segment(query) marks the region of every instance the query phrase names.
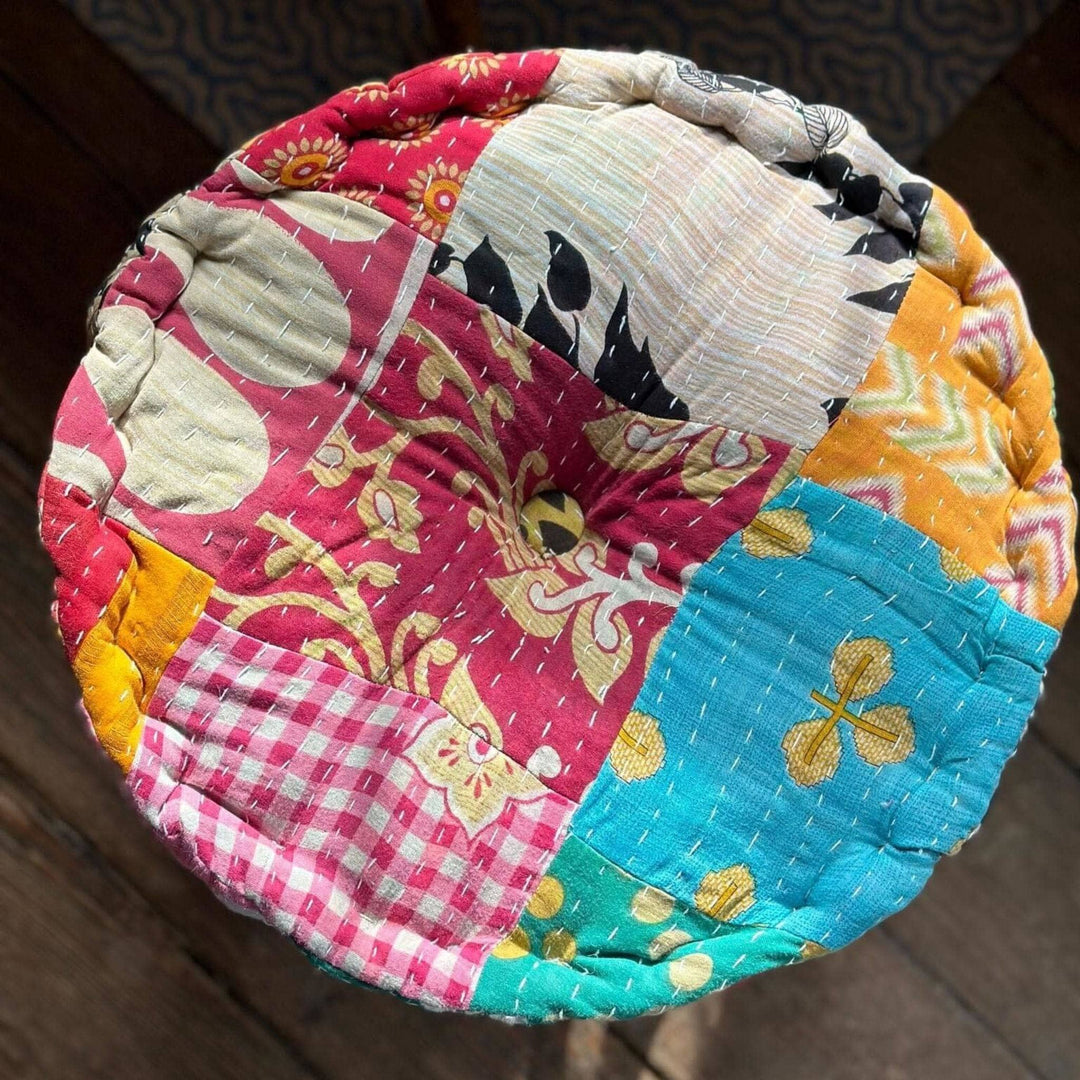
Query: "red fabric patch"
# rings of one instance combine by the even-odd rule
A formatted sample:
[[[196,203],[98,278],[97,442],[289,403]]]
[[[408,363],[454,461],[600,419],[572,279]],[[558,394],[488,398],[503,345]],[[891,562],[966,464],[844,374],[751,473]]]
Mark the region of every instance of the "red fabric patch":
[[[563,360],[433,277],[427,279],[379,378],[223,569],[208,611],[245,632],[440,701],[464,725],[497,734],[506,753],[575,801],[594,777],[641,685],[647,662],[683,596],[683,581],[731,535],[753,518],[790,447],[712,426],[648,417],[619,406]],[[534,493],[555,489],[575,499],[583,511],[586,531],[574,548],[558,556],[541,556],[523,540],[518,515]],[[447,690],[447,677],[464,658],[469,682]]]
[[[546,50],[507,54],[471,53],[431,62],[394,77],[387,84],[373,83],[344,90],[316,108],[259,136],[240,153],[239,160],[264,178],[286,187],[327,190],[367,203],[436,240],[443,234],[468,172],[498,127],[536,97],[558,62],[558,52]],[[210,189],[236,186],[237,176],[228,164],[207,184]]]
[[[349,337],[343,360],[330,378],[306,385],[267,385],[234,369],[207,344],[193,322],[180,289],[186,283],[171,261],[156,250],[128,265],[119,282],[131,289],[138,283],[138,294],[130,297],[114,288],[106,299],[110,303],[134,303],[150,312],[157,333],[169,334],[235,388],[260,417],[269,445],[266,473],[256,488],[234,507],[215,513],[194,513],[151,505],[120,481],[112,496],[136,515],[157,542],[214,577],[256,517],[284,485],[294,478],[337,420],[358,386],[375,380],[381,358],[380,343],[393,317],[411,257],[420,241],[414,233],[391,221],[376,240],[347,242],[347,237],[326,237],[290,216],[288,205],[231,192],[206,196],[207,200],[237,214],[258,214],[283,227],[282,239],[301,246],[317,258],[338,289],[350,323]],[[283,324],[290,312],[281,313]]]
[[[119,530],[109,527],[86,494],[72,485],[58,480],[45,472],[39,490],[42,540],[58,572],[54,613],[69,660],[73,658],[86,633],[99,621],[132,561],[132,552]]]

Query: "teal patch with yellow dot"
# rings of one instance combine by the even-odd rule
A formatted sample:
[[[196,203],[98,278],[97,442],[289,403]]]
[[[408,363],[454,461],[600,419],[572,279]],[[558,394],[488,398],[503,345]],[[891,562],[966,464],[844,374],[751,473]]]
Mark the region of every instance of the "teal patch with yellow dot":
[[[607,859],[721,924],[776,927],[835,950],[908,903],[924,885],[937,858],[952,851],[976,828],[1033,708],[1057,632],[1006,605],[994,588],[927,537],[897,519],[811,481],[796,479],[696,573],[595,782],[572,819],[570,831]]]
[[[568,1017],[626,1017],[679,1005],[765,969],[815,956],[822,950],[784,931],[744,924],[718,922],[618,868],[578,838],[568,837],[534,892],[516,927],[493,951],[484,965],[471,1005],[472,1010],[532,1022]],[[717,882],[713,904],[736,906],[746,899],[737,880]]]

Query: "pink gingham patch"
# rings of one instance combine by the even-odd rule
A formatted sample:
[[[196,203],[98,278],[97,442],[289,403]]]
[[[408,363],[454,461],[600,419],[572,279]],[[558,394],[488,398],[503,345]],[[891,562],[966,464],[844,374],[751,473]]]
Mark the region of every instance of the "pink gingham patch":
[[[176,853],[230,902],[254,910],[314,954],[350,975],[438,1008],[467,1007],[484,957],[509,932],[560,842],[576,804],[548,789],[429,699],[369,682],[337,667],[260,642],[204,615],[164,672],[149,711],[128,781],[136,801]],[[484,777],[494,775],[506,798],[483,815],[463,820],[461,806],[474,788],[453,791],[441,773],[424,775],[418,745],[430,747],[435,760],[449,760],[478,790],[491,788]],[[482,764],[466,776],[460,769],[472,752]]]

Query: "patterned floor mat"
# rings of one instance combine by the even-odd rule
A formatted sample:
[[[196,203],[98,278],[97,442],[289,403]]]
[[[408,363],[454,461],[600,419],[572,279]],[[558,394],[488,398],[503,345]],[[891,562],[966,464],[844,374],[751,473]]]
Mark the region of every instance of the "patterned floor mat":
[[[475,47],[509,51],[535,46],[654,48],[693,59],[702,67],[752,76],[784,88],[805,100],[836,104],[861,117],[882,144],[901,160],[912,161],[1054,8],[1058,0],[997,0],[959,5],[927,0],[898,4],[891,0],[733,0],[715,4],[692,0],[518,0],[479,0],[478,17],[484,36]],[[187,118],[225,149],[349,85],[389,76],[443,52],[423,0],[357,4],[337,0],[116,0],[65,0],[69,7]]]

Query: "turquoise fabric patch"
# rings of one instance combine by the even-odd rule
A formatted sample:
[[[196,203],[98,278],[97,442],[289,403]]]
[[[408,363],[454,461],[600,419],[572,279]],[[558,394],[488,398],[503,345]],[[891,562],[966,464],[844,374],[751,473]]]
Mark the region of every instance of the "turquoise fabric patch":
[[[1005,605],[994,590],[917,530],[831,490],[797,479],[698,571],[651,665],[635,706],[570,828],[613,863],[722,922],[768,925],[836,949],[908,903],[922,888],[937,858],[962,842],[980,822],[1005,761],[1013,752],[1039,692],[1043,668],[1059,635]]]
[[[719,923],[619,869],[577,838],[571,837],[562,846],[539,885],[513,934],[500,944],[484,964],[470,1009],[529,1022],[570,1017],[628,1017],[681,1004],[768,968],[801,960],[817,952],[790,934],[769,928]]]

